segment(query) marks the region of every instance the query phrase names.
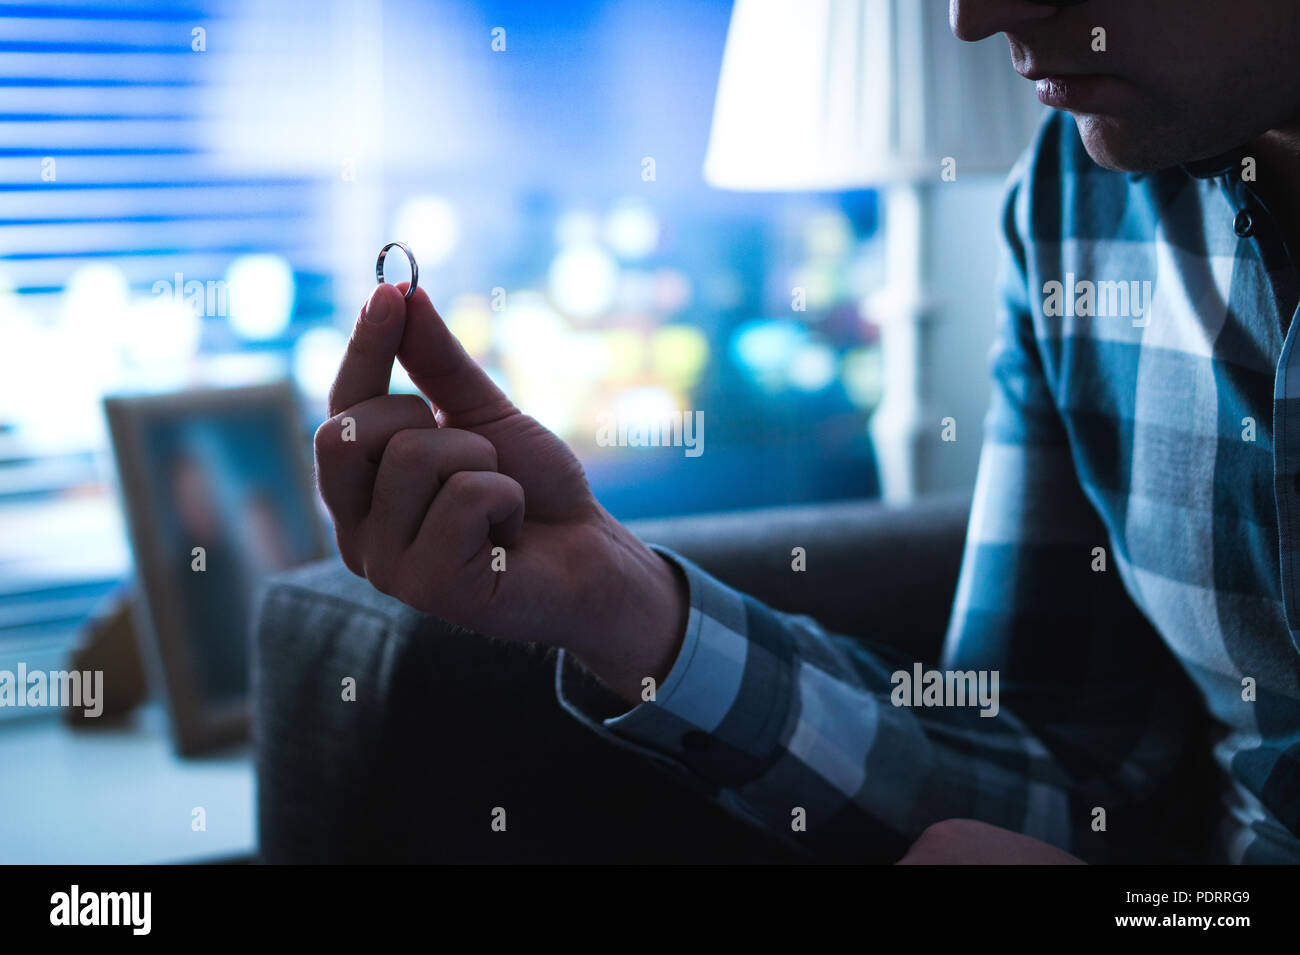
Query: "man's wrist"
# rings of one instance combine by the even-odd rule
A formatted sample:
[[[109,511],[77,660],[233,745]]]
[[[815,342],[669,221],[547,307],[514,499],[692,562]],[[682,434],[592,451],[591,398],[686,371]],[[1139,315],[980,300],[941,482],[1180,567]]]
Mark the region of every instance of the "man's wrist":
[[[599,608],[594,616],[598,628],[569,649],[598,678],[631,704],[641,703],[648,678],[657,689],[671,670],[681,648],[689,615],[689,591],[684,575],[677,567],[644,544],[630,532],[609,517],[612,526],[608,570],[602,581],[596,581],[592,600],[586,606]]]

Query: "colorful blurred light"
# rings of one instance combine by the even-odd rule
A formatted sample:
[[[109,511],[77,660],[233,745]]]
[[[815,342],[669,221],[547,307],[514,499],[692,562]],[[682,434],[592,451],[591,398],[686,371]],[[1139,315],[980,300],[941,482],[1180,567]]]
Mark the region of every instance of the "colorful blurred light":
[[[99,263],[77,268],[68,279],[61,301],[61,324],[99,329],[101,334],[106,336],[126,312],[129,299],[129,283],[123,271],[115,265]]]
[[[631,379],[640,375],[645,368],[647,357],[646,345],[642,334],[630,329],[616,328],[602,331],[598,333],[604,341],[607,354],[607,377],[614,382]]]
[[[606,377],[612,363],[607,340],[598,330],[587,332],[575,332],[568,335],[561,365],[556,369],[568,382],[596,382]]]
[[[270,350],[263,350],[230,352],[205,355],[196,363],[193,374],[188,378],[192,383],[216,387],[244,386],[282,381],[292,370],[292,355]]]
[[[540,293],[530,290],[521,290],[508,296],[506,307],[499,315],[493,329],[493,337],[497,348],[504,355],[518,358],[526,362],[534,360],[541,353],[548,353],[563,341],[569,330],[568,325]]]
[[[707,363],[710,349],[707,336],[696,327],[685,325],[670,325],[658,329],[652,336],[650,344],[651,364],[657,377],[674,388],[688,389],[695,384]]]
[[[877,348],[860,348],[849,351],[842,357],[840,377],[846,392],[853,403],[860,408],[871,409],[878,405],[883,394],[884,376],[882,352]]]
[[[639,269],[624,269],[620,271],[616,300],[617,308],[630,312],[646,312],[656,307],[656,280],[652,273]]]
[[[623,391],[614,399],[613,414],[619,428],[626,426],[629,431],[635,429],[648,430],[677,414],[680,410],[678,400],[672,392],[662,387],[654,386],[644,386]]]
[[[576,423],[576,412],[579,403],[567,389],[549,387],[535,381],[517,388],[517,398],[521,406],[534,418],[545,427],[561,438],[566,438],[573,434]]]
[[[684,273],[676,269],[666,268],[655,271],[655,306],[666,313],[674,313],[685,307],[691,301],[692,291],[690,280]]]
[[[313,399],[320,400],[326,399],[347,345],[347,336],[338,329],[326,326],[310,329],[300,336],[294,346],[292,362],[293,375],[303,393]]]
[[[556,244],[561,247],[582,246],[597,244],[600,238],[601,230],[600,220],[592,211],[579,209],[567,211],[560,215],[555,225],[554,236]]]
[[[255,341],[273,339],[281,336],[288,327],[292,314],[295,295],[295,282],[291,267],[283,257],[271,254],[257,254],[237,257],[230,265],[226,273],[228,318],[231,328],[243,338]]]
[[[95,264],[78,268],[70,277],[60,301],[59,317],[56,328],[75,348],[78,355],[63,354],[63,361],[85,361],[91,366],[77,377],[86,376],[99,387],[107,387],[117,376],[116,360],[119,356],[122,343],[130,300],[128,279],[120,268],[108,264]]]
[[[93,352],[82,352],[73,337],[37,321],[34,317],[14,308],[5,313],[4,347],[0,349],[0,406],[4,411],[6,424],[12,426],[25,446],[38,450],[59,450],[92,444],[102,437],[97,404],[103,388],[103,367]],[[86,372],[93,376],[89,382],[81,377]]]
[[[616,204],[606,218],[604,232],[606,241],[613,250],[624,259],[633,260],[644,258],[656,250],[660,237],[660,224],[650,206],[641,199],[625,199]]]
[[[527,412],[559,435],[571,433],[575,418],[575,411],[587,389],[585,379],[599,374],[602,354],[599,343],[574,333],[561,315],[555,311],[544,297],[535,291],[522,291],[511,295],[494,328],[494,336],[511,387],[506,389]]]
[[[806,254],[816,260],[839,259],[847,252],[853,241],[853,232],[851,223],[842,211],[829,209],[816,212],[808,218],[804,227],[804,239]]]
[[[580,319],[590,319],[607,311],[613,303],[618,284],[618,266],[609,254],[596,245],[570,246],[560,252],[552,262],[549,272],[549,289],[552,300],[561,311]]]
[[[808,341],[808,332],[804,326],[787,320],[760,319],[743,324],[734,334],[731,343],[731,351],[736,361],[758,382],[768,388],[779,388],[784,382],[792,356]]]
[[[183,373],[188,363],[198,352],[201,335],[201,320],[193,307],[183,300],[167,296],[156,296],[137,301],[130,306],[121,325],[120,339],[125,359],[132,368],[148,372],[148,377],[158,382],[160,375],[175,382]]]
[[[430,268],[441,264],[447,260],[458,244],[460,236],[459,217],[453,205],[444,198],[433,195],[419,195],[406,200],[399,205],[394,218],[393,232],[394,238],[408,245],[419,264]]]
[[[836,365],[835,354],[829,346],[820,342],[810,342],[797,349],[787,370],[787,379],[792,386],[801,390],[811,392],[819,391],[831,384],[835,377]]]
[[[805,306],[810,311],[799,313],[801,317],[813,320],[824,317],[816,314],[817,310],[824,309],[832,305],[839,297],[841,291],[835,267],[824,263],[811,263],[796,269],[794,274],[793,285],[805,289]]]
[[[446,324],[465,349],[471,356],[480,357],[488,351],[492,343],[492,314],[487,297],[475,294],[459,295],[454,299],[443,314]]]

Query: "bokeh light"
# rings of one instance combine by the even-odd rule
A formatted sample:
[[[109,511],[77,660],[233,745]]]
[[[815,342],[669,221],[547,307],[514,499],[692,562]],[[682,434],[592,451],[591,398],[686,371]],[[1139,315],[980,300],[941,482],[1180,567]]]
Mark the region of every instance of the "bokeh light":
[[[617,383],[637,377],[642,373],[647,361],[647,350],[642,333],[630,329],[612,328],[599,333],[604,341],[608,360],[607,373],[609,380]]]
[[[27,446],[40,450],[57,450],[66,445],[75,445],[76,438],[97,437],[93,428],[87,436],[87,417],[97,417],[95,390],[99,382],[89,386],[76,376],[83,371],[97,372],[77,352],[60,356],[59,348],[76,344],[56,329],[38,323],[33,316],[16,307],[5,311],[4,347],[0,349],[0,393],[7,420]],[[70,437],[64,431],[65,420],[77,435]]]
[[[619,309],[630,312],[644,312],[654,308],[656,301],[656,280],[653,273],[641,269],[627,268],[620,271],[616,299],[616,305]]]
[[[613,416],[619,428],[625,427],[630,431],[636,428],[647,430],[678,414],[680,410],[678,399],[668,389],[657,386],[644,386],[623,391],[615,399],[613,406]]]
[[[563,212],[557,219],[554,230],[554,240],[559,247],[584,246],[597,244],[600,238],[601,226],[598,216],[589,210],[581,209],[574,209]]]
[[[410,248],[420,266],[432,268],[445,262],[456,248],[460,238],[459,217],[453,205],[445,199],[434,195],[420,195],[408,199],[399,205],[394,219],[393,236]]]
[[[871,348],[859,348],[848,351],[842,358],[840,375],[844,388],[850,399],[858,408],[871,409],[878,405],[883,394],[884,379],[883,356],[879,349]]]
[[[238,257],[230,265],[226,273],[228,318],[231,328],[243,338],[254,341],[270,340],[281,336],[288,327],[292,314],[295,295],[295,284],[292,270],[285,258],[270,254],[258,254]]]
[[[815,263],[795,269],[792,286],[804,288],[805,292],[805,304],[808,311],[801,314],[810,320],[815,320],[823,316],[817,314],[819,310],[826,309],[839,299],[842,292],[835,268],[829,264]]]
[[[654,275],[655,285],[655,305],[665,313],[674,313],[684,308],[690,302],[692,295],[692,288],[690,280],[686,275],[677,269],[665,268],[656,271]]]
[[[823,342],[812,342],[804,345],[796,351],[787,370],[787,379],[792,386],[804,391],[813,392],[822,390],[831,384],[836,375],[836,359],[833,350]]]
[[[650,359],[655,375],[666,384],[677,389],[689,389],[697,382],[708,361],[710,349],[707,336],[696,327],[685,325],[670,325],[656,330],[650,341]]]
[[[301,391],[310,398],[322,401],[326,399],[347,345],[347,336],[338,329],[326,326],[310,329],[300,336],[294,346],[292,362],[293,375]]]
[[[69,277],[59,301],[57,321],[47,327],[38,327],[30,322],[19,322],[15,336],[6,331],[5,350],[12,352],[19,367],[10,370],[21,384],[15,411],[21,433],[33,448],[51,451],[102,444],[105,432],[99,403],[102,395],[116,387],[122,379],[121,344],[122,327],[129,307],[129,284],[122,270],[105,262],[78,267]],[[26,345],[21,342],[23,325],[27,333]]]
[[[467,294],[456,297],[442,314],[448,327],[468,353],[476,358],[484,355],[492,345],[492,313],[486,295]]]
[[[69,278],[61,300],[60,324],[109,329],[126,311],[130,294],[128,281],[122,270],[116,266],[104,263],[98,263],[77,268]]]
[[[160,376],[175,382],[181,377],[190,360],[197,354],[201,337],[201,321],[193,306],[172,296],[160,295],[136,301],[130,306],[124,319],[119,325],[123,356],[133,371],[146,374],[156,382]]]
[[[575,318],[588,319],[601,315],[612,306],[618,285],[618,266],[610,255],[597,245],[580,245],[566,248],[555,257],[549,271],[549,290],[556,307]]]
[[[550,354],[562,345],[569,328],[565,321],[539,292],[531,290],[522,290],[510,295],[493,328],[493,337],[497,349],[507,358],[517,358],[526,364]]]
[[[623,259],[632,260],[644,258],[656,250],[660,237],[660,225],[658,219],[647,203],[637,199],[626,199],[616,204],[606,218],[604,231],[606,243]]]
[[[829,209],[817,212],[808,218],[804,227],[804,241],[806,253],[809,257],[818,260],[834,260],[842,258],[853,244],[853,232],[851,223],[842,211]]]
[[[745,323],[732,335],[731,350],[734,358],[751,377],[765,388],[774,389],[781,387],[786,379],[786,371],[794,355],[808,340],[806,327],[787,320],[760,319]]]

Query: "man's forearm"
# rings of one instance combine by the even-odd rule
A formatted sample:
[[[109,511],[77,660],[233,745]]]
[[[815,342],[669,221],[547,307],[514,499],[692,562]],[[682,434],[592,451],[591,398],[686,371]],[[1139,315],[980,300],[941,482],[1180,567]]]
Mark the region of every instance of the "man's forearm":
[[[656,689],[664,682],[680,651],[689,613],[688,587],[679,570],[644,544],[635,535],[609,518],[614,546],[609,552],[611,565],[596,578],[588,577],[594,620],[610,621],[602,630],[584,640],[582,645],[567,647],[587,669],[632,706],[643,702],[647,677]]]
[[[1143,674],[1142,691],[1121,696],[1131,709],[1098,713],[1064,700],[1057,716],[1026,722],[1007,698],[995,713],[970,702],[933,708],[894,701],[896,657],[880,653],[871,643],[828,633],[807,617],[781,613],[728,587],[678,555],[661,552],[685,573],[689,623],[655,702],[640,701],[638,679],[651,664],[628,667],[596,662],[621,699],[640,703],[622,714],[587,705],[562,656],[558,687],[562,706],[603,736],[672,767],[730,809],[822,857],[897,861],[930,823],[968,817],[1048,843],[1095,862],[1153,856],[1159,846],[1128,836],[1120,840],[1092,830],[1090,808],[1101,803],[1146,819],[1176,774],[1188,724],[1187,699],[1171,667]],[[1006,671],[1030,674],[1031,668],[1011,660]],[[1018,686],[1019,698],[1035,698],[1029,682]],[[1097,691],[1081,685],[1085,699]]]

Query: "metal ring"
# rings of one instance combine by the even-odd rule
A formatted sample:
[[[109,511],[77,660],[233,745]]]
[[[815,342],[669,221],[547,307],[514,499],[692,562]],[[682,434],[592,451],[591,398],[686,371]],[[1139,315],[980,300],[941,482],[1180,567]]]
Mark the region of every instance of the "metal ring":
[[[409,287],[403,298],[410,298],[418,286],[418,267],[415,259],[411,251],[404,243],[394,241],[385,245],[379,253],[376,265],[376,276],[378,284],[384,284],[384,262],[389,250],[394,247],[400,248],[409,260],[411,272],[411,278]]]

